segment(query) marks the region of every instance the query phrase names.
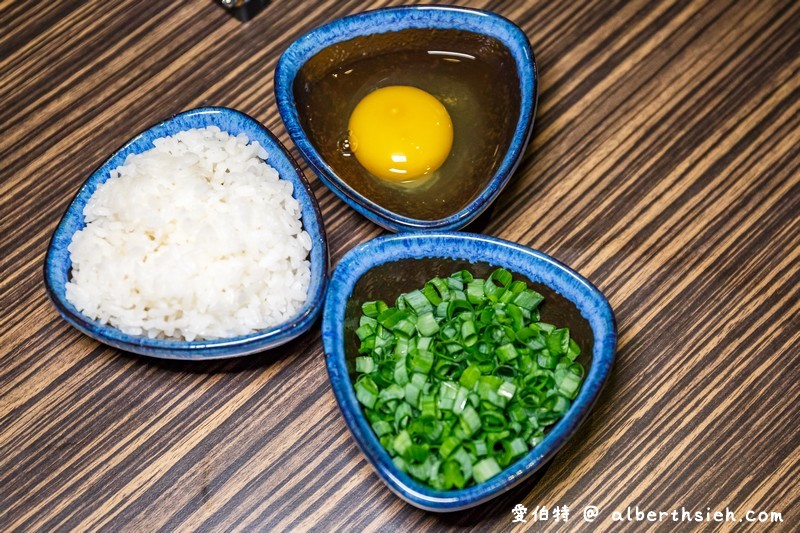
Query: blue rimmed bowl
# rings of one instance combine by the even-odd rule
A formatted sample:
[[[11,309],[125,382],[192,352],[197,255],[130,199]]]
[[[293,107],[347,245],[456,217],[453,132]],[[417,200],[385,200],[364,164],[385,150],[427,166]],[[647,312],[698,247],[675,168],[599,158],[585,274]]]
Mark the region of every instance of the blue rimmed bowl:
[[[281,56],[275,72],[275,90],[278,109],[290,136],[304,158],[323,183],[348,204],[369,219],[391,231],[448,230],[461,228],[481,214],[498,196],[519,164],[531,135],[538,96],[538,77],[533,54],[527,36],[519,27],[499,15],[489,12],[451,6],[406,6],[366,12],[336,20],[313,30],[296,40]],[[474,168],[477,177],[469,180],[469,188],[458,201],[445,200],[433,193],[433,201],[422,193],[413,199],[397,194],[369,179],[356,182],[352,176],[361,169],[353,167],[353,158],[341,158],[337,152],[335,130],[344,130],[356,101],[341,104],[336,97],[323,94],[315,98],[324,107],[341,106],[340,119],[344,126],[327,133],[318,117],[309,116],[311,106],[304,103],[302,95],[313,90],[309,80],[348,74],[351,63],[365,56],[406,49],[434,50],[428,54],[446,54],[448,50],[457,51],[465,35],[487,40],[477,50],[500,47],[503,51],[502,60],[491,59],[501,65],[503,75],[486,80],[480,86],[480,92],[499,98],[500,90],[513,89],[514,104],[505,112],[493,112],[484,132],[469,142],[470,155],[466,158],[450,158],[469,162],[452,175],[460,176]],[[380,78],[373,87],[355,87],[348,95],[360,97],[381,85]],[[454,115],[455,138],[454,153],[459,142],[459,124]],[[472,138],[474,125],[464,122],[460,127]],[[465,187],[466,180],[460,182],[444,186]],[[443,32],[455,32],[452,37],[442,37]],[[428,46],[426,34],[435,39]],[[457,53],[449,61],[459,61]],[[416,32],[412,37],[402,32]]]
[[[116,152],[86,180],[66,211],[52,236],[45,260],[44,276],[47,293],[62,317],[81,332],[99,341],[122,350],[159,358],[201,360],[239,356],[266,350],[288,342],[306,331],[313,325],[321,310],[329,273],[329,257],[324,228],[316,200],[300,168],[276,137],[257,121],[244,113],[229,108],[205,107],[180,113],[140,133]],[[233,135],[243,133],[252,141],[258,141],[269,154],[268,163],[277,170],[281,178],[290,181],[294,188],[293,195],[300,205],[303,227],[312,238],[312,249],[310,254],[311,280],[305,305],[293,318],[272,328],[247,335],[221,340],[195,341],[163,340],[125,334],[113,327],[88,318],[79,312],[65,297],[65,287],[70,275],[71,263],[68,247],[74,234],[85,226],[83,210],[87,202],[99,185],[108,179],[110,171],[123,163],[128,155],[140,153],[152,148],[155,139],[173,135],[181,131],[214,126]]]
[[[322,333],[328,371],[335,397],[346,422],[357,443],[380,477],[392,491],[408,502],[423,509],[442,512],[461,510],[480,504],[509,490],[531,475],[554,455],[576,431],[591,409],[610,373],[615,355],[617,333],[613,312],[605,297],[589,282],[579,274],[545,254],[501,239],[461,232],[435,232],[384,236],[360,245],[346,254],[333,272],[326,299]],[[465,268],[482,277],[498,267],[503,267],[525,280],[546,298],[541,308],[542,320],[570,328],[571,335],[582,348],[581,361],[588,370],[583,386],[566,415],[551,428],[542,442],[495,477],[483,483],[461,490],[439,491],[417,482],[397,468],[371,428],[356,398],[352,382],[358,343],[356,332],[362,302],[377,299],[393,302],[399,294],[421,287],[429,279],[436,276],[444,277]]]

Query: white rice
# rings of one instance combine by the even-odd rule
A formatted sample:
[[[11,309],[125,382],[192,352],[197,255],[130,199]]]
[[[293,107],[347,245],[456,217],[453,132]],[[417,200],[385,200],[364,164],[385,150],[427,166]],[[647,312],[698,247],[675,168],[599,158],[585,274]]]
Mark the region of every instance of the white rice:
[[[268,154],[257,142],[250,143],[246,135],[232,136],[214,127],[183,131],[173,136],[156,140],[154,149],[127,158],[94,193],[83,210],[87,226],[75,234],[69,247],[73,276],[66,286],[66,298],[86,316],[111,325],[128,334],[153,338],[214,339],[243,335],[274,326],[295,316],[306,301],[310,277],[309,251],[312,245],[310,236],[302,228],[299,203],[292,197],[294,187],[265,162]]]

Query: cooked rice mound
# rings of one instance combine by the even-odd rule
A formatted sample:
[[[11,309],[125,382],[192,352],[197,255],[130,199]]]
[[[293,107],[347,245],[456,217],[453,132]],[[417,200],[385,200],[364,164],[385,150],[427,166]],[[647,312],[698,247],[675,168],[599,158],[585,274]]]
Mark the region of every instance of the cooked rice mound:
[[[155,147],[143,153],[128,156],[123,165],[111,171],[109,179],[97,188],[83,211],[87,226],[75,234],[69,247],[72,264],[71,280],[66,285],[66,298],[84,315],[111,325],[130,335],[191,340],[229,338],[272,327],[295,316],[305,303],[310,280],[309,252],[313,243],[302,227],[299,204],[292,196],[294,187],[265,162],[269,154],[256,142],[250,142],[244,134],[235,137],[214,127],[186,131],[154,141]]]

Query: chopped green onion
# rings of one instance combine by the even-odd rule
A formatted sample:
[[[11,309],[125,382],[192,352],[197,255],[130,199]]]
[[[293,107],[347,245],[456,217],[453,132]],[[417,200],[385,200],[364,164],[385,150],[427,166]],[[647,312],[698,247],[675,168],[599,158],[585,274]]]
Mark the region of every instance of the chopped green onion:
[[[378,396],[379,400],[388,401],[388,400],[403,399],[405,394],[403,388],[396,384],[391,384],[390,386],[380,391]]]
[[[416,328],[422,336],[430,336],[434,334],[439,330],[439,326],[432,312],[428,312],[424,314],[419,316],[416,324]]]
[[[382,312],[388,308],[387,304],[382,301],[373,301],[369,302],[365,302],[362,306],[362,313],[370,318],[375,318]]]
[[[373,335],[375,331],[375,327],[371,324],[365,323],[365,324],[356,329],[356,334],[359,338],[362,341]]]
[[[477,440],[473,442],[475,448],[475,452],[476,456],[480,457],[484,456],[488,453],[488,449],[485,440]]]
[[[476,279],[468,283],[467,290],[466,292],[469,303],[473,304],[479,304],[483,301],[485,297],[484,290],[484,280],[480,279]]]
[[[388,308],[379,315],[376,320],[384,328],[391,329],[398,323],[408,316],[407,312],[394,308]]]
[[[403,428],[407,426],[410,419],[413,415],[412,406],[408,403],[404,402],[399,404],[394,414],[394,420],[396,427]]]
[[[537,357],[537,362],[540,367],[547,369],[554,369],[558,362],[558,358],[555,356],[545,352],[541,352]]]
[[[453,291],[463,291],[464,286],[463,282],[464,281],[460,279],[455,275],[447,278],[445,281],[449,289]]]
[[[462,293],[456,295],[450,302],[448,305],[447,314],[447,318],[452,318],[463,313],[472,313],[473,309],[472,305],[467,301],[465,295]]]
[[[462,429],[470,436],[480,429],[481,425],[481,418],[472,406],[467,406],[463,411],[459,417]]]
[[[396,467],[400,470],[404,472],[407,472],[407,465],[400,455],[393,457],[392,460]]]
[[[498,357],[501,361],[506,362],[516,358],[518,355],[517,351],[512,343],[508,343],[498,347],[496,351]]]
[[[480,416],[482,425],[486,431],[495,431],[493,432],[504,430],[507,426],[507,421],[502,412],[498,410],[487,408],[481,410]]]
[[[414,350],[411,356],[411,363],[410,367],[412,371],[425,374],[429,373],[433,365],[434,357],[432,352]]]
[[[516,458],[524,454],[529,450],[523,438],[518,437],[511,440],[505,440],[501,442],[504,449],[502,463],[507,466]]]
[[[577,360],[582,350],[568,330],[540,321],[539,308],[544,298],[502,267],[479,279],[464,270],[445,278],[432,278],[420,289],[399,295],[391,307],[381,300],[363,302],[355,336],[359,341],[354,392],[379,442],[389,452],[396,467],[413,478],[439,490],[459,489],[490,479],[542,441],[549,426],[562,418],[579,392],[586,372]]]
[[[421,389],[413,383],[409,383],[405,385],[404,392],[404,397],[406,402],[412,407],[416,408],[419,404],[419,398]]]
[[[394,351],[394,355],[400,358],[405,358],[408,353],[409,345],[409,339],[402,337],[397,337],[396,341],[397,340]]]
[[[438,278],[434,278],[425,284],[422,292],[430,303],[434,306],[437,306],[448,297],[449,291],[447,284]]]
[[[415,323],[407,319],[401,319],[392,327],[392,331],[399,334],[409,337],[414,333],[416,328]]]
[[[420,373],[414,373],[411,378],[411,383],[421,389],[427,383],[428,379],[427,375]]]
[[[437,401],[435,395],[431,394],[423,394],[420,399],[420,410],[423,417],[427,416],[434,417],[437,415]]]
[[[439,409],[447,410],[449,411],[453,409],[458,392],[457,384],[447,381],[443,381],[440,385],[437,405]]]
[[[539,304],[544,300],[543,296],[536,292],[528,289],[523,291],[516,295],[512,302],[520,308],[530,311],[538,307]]]
[[[372,424],[373,429],[379,437],[392,432],[393,429],[391,424],[384,420],[379,420]]]
[[[477,342],[478,338],[476,327],[474,321],[470,319],[463,322],[461,326],[461,335],[465,347],[471,347]]]
[[[372,373],[376,369],[374,359],[370,356],[360,356],[356,358],[356,372],[366,374]]]
[[[553,325],[541,322],[536,322],[535,324],[544,334],[548,334],[555,330],[557,328]]]
[[[481,376],[481,371],[476,365],[472,364],[466,368],[462,374],[459,381],[462,386],[469,390],[473,389],[478,380]]]
[[[468,400],[469,390],[463,386],[459,386],[454,402],[452,409],[453,413],[457,414],[461,414],[466,407]]]
[[[455,486],[457,488],[463,488],[466,484],[467,481],[463,474],[459,463],[453,461],[449,461],[444,464],[443,470],[445,487],[448,488]]]
[[[477,462],[473,466],[473,475],[476,482],[481,483],[495,476],[501,472],[501,468],[500,467],[494,458],[490,457]]]
[[[432,346],[433,339],[430,337],[418,337],[416,347],[420,351],[430,351]]]
[[[563,328],[552,331],[547,338],[547,347],[551,354],[555,356],[567,353],[569,346],[570,337],[569,336],[569,330]]]
[[[417,315],[421,315],[427,313],[432,313],[433,307],[430,302],[420,290],[416,290],[404,295],[406,303],[412,308]]]
[[[513,397],[516,390],[516,386],[510,382],[503,382],[497,390],[497,394],[501,397],[505,398],[509,402]]]
[[[376,319],[374,318],[367,317],[366,315],[362,315],[359,321],[359,327],[367,325],[373,328],[373,332],[377,325],[378,323]]]
[[[513,304],[508,304],[506,307],[506,313],[509,318],[512,325],[512,333],[524,327],[524,317],[523,312],[521,308]],[[512,335],[511,338],[515,338],[515,335]]]
[[[567,354],[567,358],[573,361],[580,355],[581,351],[579,346],[574,340],[570,338],[569,344],[569,348]]]
[[[397,454],[402,456],[408,449],[412,444],[412,442],[409,433],[404,429],[399,432],[395,438],[393,442],[393,447]]]
[[[450,436],[445,438],[440,447],[439,450],[440,455],[445,459],[449,457],[461,443],[461,439],[455,436]]]
[[[581,382],[581,378],[572,373],[568,373],[564,378],[559,386],[558,391],[561,395],[569,399],[574,399],[577,395]]]
[[[357,381],[354,387],[358,401],[367,408],[373,408],[378,398],[378,388],[374,381],[365,375]]]

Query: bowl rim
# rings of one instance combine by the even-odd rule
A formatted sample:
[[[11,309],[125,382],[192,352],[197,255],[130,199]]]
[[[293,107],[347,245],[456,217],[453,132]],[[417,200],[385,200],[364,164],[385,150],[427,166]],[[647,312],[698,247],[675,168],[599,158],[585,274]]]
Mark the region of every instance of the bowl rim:
[[[204,106],[174,114],[142,130],[108,156],[84,181],[67,206],[50,238],[45,258],[43,271],[46,293],[60,315],[75,328],[95,339],[111,346],[138,354],[167,359],[198,359],[202,360],[241,356],[273,348],[290,341],[309,329],[321,312],[327,287],[330,268],[330,259],[325,229],[317,200],[299,165],[282,143],[268,128],[246,113],[231,108],[216,106]],[[222,131],[231,132],[208,118],[226,117],[241,121],[251,141],[256,140],[270,153],[268,161],[275,165],[293,168],[296,174],[291,176],[280,175],[281,179],[289,179],[294,185],[293,197],[298,198],[298,184],[309,201],[306,209],[300,200],[303,228],[311,236],[313,247],[309,257],[311,265],[311,280],[306,302],[295,316],[273,327],[249,334],[224,339],[185,341],[174,339],[158,339],[126,334],[115,327],[86,317],[67,300],[64,292],[56,289],[62,284],[57,280],[57,274],[63,264],[56,256],[62,250],[70,260],[66,248],[75,232],[69,229],[74,218],[83,218],[82,209],[98,185],[108,180],[110,170],[121,164],[127,151],[138,153],[152,146],[152,140],[196,127],[218,126]],[[186,126],[173,130],[169,128],[184,121]],[[283,164],[275,163],[276,159],[283,160]],[[137,149],[137,143],[147,143]]]
[[[363,12],[337,19],[309,31],[293,42],[279,58],[275,71],[274,89],[278,110],[292,140],[310,167],[325,185],[350,206],[372,221],[391,231],[449,230],[461,228],[473,220],[489,207],[507,184],[523,157],[531,137],[538,100],[538,70],[529,39],[523,30],[513,22],[493,12],[456,6],[428,5],[414,5],[382,8]],[[443,218],[427,220],[400,215],[381,206],[358,192],[338,176],[315,148],[301,125],[294,98],[293,87],[295,77],[304,64],[317,53],[328,46],[359,36],[425,27],[461,29],[494,37],[507,47],[514,57],[520,85],[520,108],[513,136],[501,164],[474,199],[455,213]],[[402,21],[393,20],[382,28],[371,29],[371,25],[396,14],[401,15]]]
[[[383,482],[401,498],[422,509],[441,512],[462,510],[482,503],[509,490],[527,478],[551,458],[573,435],[587,416],[609,376],[615,356],[617,331],[613,310],[607,300],[597,288],[577,272],[542,252],[498,238],[463,232],[435,232],[431,233],[404,233],[379,237],[357,246],[346,254],[333,271],[325,304],[322,331],[327,370],[337,404],[354,439]],[[344,319],[347,301],[358,279],[375,266],[401,259],[438,257],[490,262],[543,283],[574,303],[589,323],[595,337],[592,352],[592,361],[582,388],[565,416],[550,429],[543,441],[497,476],[485,482],[466,489],[443,491],[433,489],[414,480],[397,468],[369,425],[356,398],[347,368],[344,350]]]

